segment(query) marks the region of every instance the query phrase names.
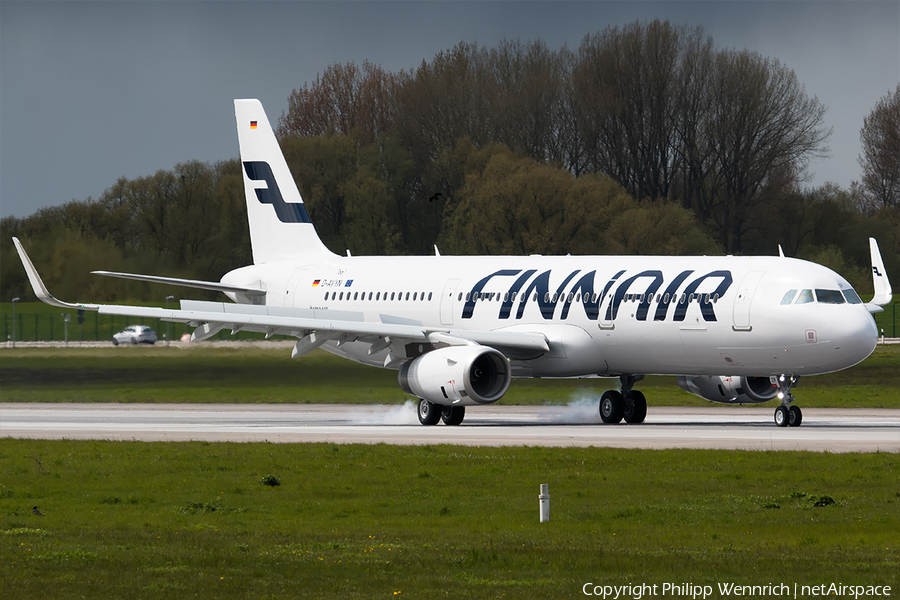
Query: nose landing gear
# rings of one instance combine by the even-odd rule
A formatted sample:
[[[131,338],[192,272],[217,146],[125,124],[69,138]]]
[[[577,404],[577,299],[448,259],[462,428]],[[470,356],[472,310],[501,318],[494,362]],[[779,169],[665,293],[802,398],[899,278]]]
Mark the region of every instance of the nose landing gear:
[[[797,406],[791,406],[794,399],[791,393],[791,388],[798,382],[798,377],[792,376],[781,375],[778,379],[779,390],[777,396],[782,404],[775,409],[774,419],[775,423],[778,427],[799,427],[802,421],[802,410]]]

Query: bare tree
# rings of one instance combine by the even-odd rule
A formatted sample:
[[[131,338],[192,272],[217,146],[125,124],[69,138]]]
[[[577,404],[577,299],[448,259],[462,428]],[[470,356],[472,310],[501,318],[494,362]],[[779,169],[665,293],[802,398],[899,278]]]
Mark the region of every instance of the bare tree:
[[[742,251],[742,241],[751,221],[750,217],[764,187],[775,173],[792,172],[801,178],[811,158],[826,155],[826,143],[831,130],[823,126],[825,108],[815,97],[809,99],[794,72],[778,62],[750,52],[729,50],[718,53],[712,91],[713,105],[711,119],[707,132],[709,146],[713,149],[716,173],[717,200],[712,207],[712,215],[721,233],[721,242],[726,249],[737,254]]]
[[[656,20],[644,26],[638,22],[622,28],[609,28],[598,34],[587,36],[579,51],[579,61],[573,76],[584,126],[584,136],[589,169],[609,174],[637,198],[663,198],[668,196],[673,176],[674,148],[674,129],[672,119],[677,88],[677,69],[679,61],[679,30],[669,23]]]
[[[860,134],[863,150],[858,160],[862,170],[862,184],[869,205],[874,208],[900,207],[900,83],[895,90],[880,99],[871,113],[865,118]]]
[[[305,84],[302,88],[293,90],[288,100],[288,111],[279,118],[278,133],[281,138],[287,135],[311,136],[330,134],[357,135],[363,143],[371,143],[393,127],[397,111],[396,98],[400,75],[385,72],[381,67],[365,61],[361,68],[352,63],[330,65],[313,85]]]

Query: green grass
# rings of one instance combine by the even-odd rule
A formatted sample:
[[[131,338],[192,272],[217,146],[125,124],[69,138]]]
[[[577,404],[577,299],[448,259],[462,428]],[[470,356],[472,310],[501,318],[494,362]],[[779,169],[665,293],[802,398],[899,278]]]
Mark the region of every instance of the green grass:
[[[201,344],[184,347],[32,348],[0,349],[0,400],[8,402],[30,401],[47,402],[111,402],[378,403],[385,404],[404,403],[408,398],[398,387],[396,372],[359,365],[320,351],[297,360],[290,359],[290,348],[217,347]],[[879,346],[871,357],[856,367],[834,374],[803,378],[794,393],[803,407],[863,407],[900,408],[900,345]],[[558,380],[515,380],[501,402],[505,404],[563,404],[586,397],[594,398],[617,383],[611,379]],[[673,377],[649,377],[637,385],[646,394],[650,407],[666,405],[705,406],[710,403],[680,390]],[[770,411],[771,402],[761,406]]]
[[[0,448],[0,597],[16,599],[90,597],[141,598],[252,598],[485,597],[554,598],[579,596],[583,583],[613,584],[678,582],[760,584],[776,582],[900,585],[900,463],[896,455],[668,450],[418,447],[374,445],[90,442],[3,440]],[[537,496],[541,482],[550,484],[551,522],[539,525]],[[260,485],[271,474],[281,485]],[[36,505],[45,517],[31,515]]]

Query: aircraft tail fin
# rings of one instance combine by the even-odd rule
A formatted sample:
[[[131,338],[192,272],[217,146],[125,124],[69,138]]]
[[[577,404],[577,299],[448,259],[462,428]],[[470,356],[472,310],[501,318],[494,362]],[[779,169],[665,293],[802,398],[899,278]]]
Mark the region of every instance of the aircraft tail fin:
[[[316,232],[261,103],[255,99],[236,99],[234,103],[254,264],[312,256],[333,255],[321,241]]]
[[[869,237],[873,277],[874,289],[875,294],[873,298],[867,305],[872,312],[880,312],[882,306],[892,303],[892,290],[876,240]]]

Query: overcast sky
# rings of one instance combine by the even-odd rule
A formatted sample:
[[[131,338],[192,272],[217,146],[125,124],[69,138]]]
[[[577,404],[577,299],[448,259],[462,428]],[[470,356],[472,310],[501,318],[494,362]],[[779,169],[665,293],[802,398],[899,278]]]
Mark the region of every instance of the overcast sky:
[[[859,132],[864,116],[900,82],[900,2],[782,1],[680,2],[248,2],[17,2],[0,0],[0,216],[26,217],[42,207],[99,196],[119,178],[145,176],[187,160],[215,161],[238,156],[232,98],[260,98],[273,124],[285,110],[291,90],[311,81],[332,63],[368,60],[392,71],[411,68],[462,41],[490,47],[502,39],[543,40],[550,48],[577,47],[586,34],[637,20],[667,19],[678,25],[702,25],[718,46],[752,50],[792,67],[809,95],[817,97],[827,107],[826,124],[833,128],[830,158],[811,164],[812,185],[833,181],[845,187],[859,177]]]

